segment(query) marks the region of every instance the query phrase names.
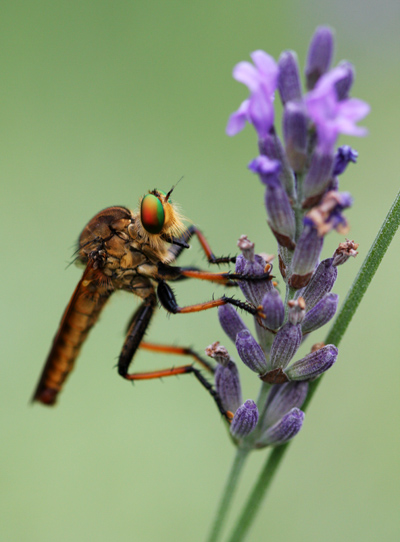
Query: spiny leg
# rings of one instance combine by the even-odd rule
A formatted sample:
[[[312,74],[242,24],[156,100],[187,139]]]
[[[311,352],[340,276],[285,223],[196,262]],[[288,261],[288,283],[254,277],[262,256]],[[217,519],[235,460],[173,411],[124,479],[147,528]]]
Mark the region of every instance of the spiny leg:
[[[128,369],[133,357],[140,345],[144,335],[153,315],[155,307],[155,298],[151,297],[144,301],[135,312],[130,324],[129,328],[118,363],[118,372],[124,378],[131,381],[138,380],[144,380],[160,378],[182,374],[193,373],[197,379],[213,398],[219,411],[226,419],[230,423],[233,417],[231,412],[225,410],[219,396],[212,386],[203,376],[199,370],[191,365],[186,365],[162,370],[129,374]],[[167,347],[171,353],[173,349],[177,350],[181,350],[180,354],[188,354],[193,355],[208,371],[215,372],[210,364],[195,353],[189,349],[180,349],[176,347]],[[144,343],[144,348],[150,349],[156,350],[158,346]]]
[[[166,377],[192,373],[213,398],[221,415],[223,415],[228,422],[231,423],[233,417],[233,413],[225,410],[220,397],[213,387],[200,372],[200,370],[191,365],[185,365],[167,369],[138,373],[128,374],[123,377],[131,381],[140,380],[158,379]]]
[[[164,345],[151,343],[142,341],[140,345],[140,348],[145,350],[162,353],[172,354],[186,356],[190,356],[205,369],[210,372],[214,374],[215,369],[208,361],[203,358],[196,352],[192,348],[188,347],[181,347],[170,345]]]
[[[192,278],[200,280],[204,280],[217,283],[224,285],[230,285],[233,281],[240,280],[252,282],[254,281],[269,280],[273,278],[271,274],[272,267],[270,264],[266,264],[264,273],[260,275],[256,275],[244,273],[218,272],[217,273],[190,268],[171,266],[161,262],[157,266],[157,276],[153,277],[156,281],[158,279],[162,281],[171,280],[175,281],[184,278]]]
[[[176,244],[171,246],[169,253],[171,257],[170,261],[176,260],[182,252],[184,248],[187,248],[187,244],[193,235],[196,235],[205,254],[209,263],[211,264],[232,263],[236,263],[236,257],[216,257],[212,251],[210,246],[207,240],[202,232],[196,227],[196,226],[192,225],[186,229],[186,231],[175,241],[182,244]]]
[[[264,318],[266,317],[262,312],[262,307],[255,307],[234,298],[223,296],[221,298],[184,307],[180,307],[177,303],[175,296],[170,286],[163,281],[160,280],[157,291],[159,300],[163,307],[169,312],[175,314],[181,314],[197,312],[228,304],[231,304],[246,311],[254,316]]]

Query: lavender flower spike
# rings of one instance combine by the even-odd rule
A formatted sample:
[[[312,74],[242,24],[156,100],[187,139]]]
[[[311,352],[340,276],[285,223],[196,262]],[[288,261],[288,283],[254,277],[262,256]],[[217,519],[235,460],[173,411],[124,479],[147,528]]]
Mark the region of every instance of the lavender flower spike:
[[[300,79],[298,66],[297,55],[294,51],[287,50],[282,53],[278,62],[279,73],[278,78],[278,87],[282,103],[285,105],[287,102],[295,100],[300,100],[302,96]]]
[[[338,352],[337,348],[333,345],[327,345],[309,354],[302,359],[296,362],[288,369],[286,371],[288,378],[293,381],[300,380],[308,380],[316,378],[329,369],[335,362],[337,358]]]
[[[234,67],[233,76],[236,80],[245,84],[250,89],[250,95],[249,99],[244,101],[236,112],[231,115],[226,129],[226,133],[231,136],[235,135],[244,128],[246,121],[252,124],[261,138],[267,135],[273,125],[274,119],[273,97],[277,86],[278,68],[274,59],[263,51],[259,50],[254,52],[250,55],[254,63],[254,66],[248,62],[241,62]]]
[[[294,243],[295,227],[295,216],[288,197],[279,179],[280,166],[277,161],[272,161],[264,156],[259,156],[249,164],[249,169],[254,172],[259,174],[261,182],[266,185],[265,202],[270,226],[279,244],[288,248],[293,249],[295,245]]]
[[[248,330],[238,332],[236,340],[236,347],[239,355],[244,364],[253,371],[262,374],[269,370],[269,365],[268,365],[264,354],[260,346],[252,336]]]
[[[218,316],[220,324],[222,328],[230,339],[235,343],[237,334],[241,331],[247,330],[247,327],[240,316],[231,304],[227,304],[219,307],[218,310]]]
[[[257,424],[259,415],[257,407],[254,401],[250,400],[246,400],[245,403],[238,408],[235,414],[230,427],[230,431],[233,437],[237,439],[243,438],[251,433],[255,428]]]
[[[337,95],[336,84],[346,76],[346,70],[343,66],[335,68],[323,76],[318,82],[314,89],[305,96],[305,101],[308,113],[316,127],[318,139],[318,148],[322,154],[332,154],[339,133],[357,136],[364,136],[367,132],[365,128],[356,126],[356,122],[362,119],[369,113],[370,107],[366,102],[354,98],[339,100]]]
[[[300,430],[303,424],[305,415],[302,411],[297,408],[293,408],[275,424],[267,429],[261,436],[259,440],[256,444],[257,447],[262,447],[270,445],[275,446],[282,445],[295,437]]]
[[[334,293],[328,293],[309,311],[307,313],[302,323],[302,329],[303,335],[312,332],[321,327],[331,320],[335,314],[337,309],[339,296]]]
[[[319,79],[329,68],[332,60],[334,49],[334,39],[332,30],[327,27],[318,27],[313,36],[309,48],[305,72],[307,85],[307,89],[312,90]]]

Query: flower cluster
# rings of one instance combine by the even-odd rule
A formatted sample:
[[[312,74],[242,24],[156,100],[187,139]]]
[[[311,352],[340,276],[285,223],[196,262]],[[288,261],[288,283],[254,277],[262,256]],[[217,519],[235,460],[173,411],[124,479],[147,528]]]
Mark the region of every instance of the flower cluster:
[[[281,445],[294,437],[302,427],[304,414],[300,409],[308,392],[308,382],[318,377],[335,363],[339,352],[334,345],[315,344],[308,355],[293,362],[297,351],[307,336],[331,320],[337,310],[338,296],[331,292],[337,277],[337,268],[357,253],[358,244],[348,240],[341,243],[331,258],[320,261],[324,238],[333,228],[342,235],[347,233],[348,227],[343,211],[352,205],[351,194],[339,191],[339,179],[350,162],[356,162],[357,152],[346,145],[335,149],[338,136],[342,134],[363,136],[366,130],[356,125],[370,110],[364,101],[348,97],[354,78],[354,67],[347,61],[330,70],[333,53],[333,34],[329,28],[321,27],[316,30],[310,45],[305,71],[307,93],[303,95],[296,53],[284,51],[277,62],[262,50],[250,54],[254,64],[242,61],[234,68],[233,77],[248,87],[250,95],[230,117],[227,128],[228,135],[236,135],[248,122],[254,126],[258,136],[259,155],[249,163],[249,169],[258,176],[265,189],[265,205],[269,226],[277,241],[279,269],[286,287],[284,302],[274,279],[249,282],[241,281],[239,285],[247,301],[260,309],[255,321],[255,335],[251,332],[233,307],[227,304],[218,308],[221,327],[235,344],[239,359],[263,381],[258,404],[251,400],[243,402],[238,370],[228,351],[216,342],[205,351],[218,362],[215,378],[216,389],[226,410],[232,412],[231,434],[237,443],[251,434],[247,441],[256,447]],[[245,235],[237,241],[241,252],[236,261],[236,272],[255,276],[264,274],[271,266],[272,256],[255,253],[253,244]],[[277,89],[283,105],[282,142],[274,129],[274,94]]]

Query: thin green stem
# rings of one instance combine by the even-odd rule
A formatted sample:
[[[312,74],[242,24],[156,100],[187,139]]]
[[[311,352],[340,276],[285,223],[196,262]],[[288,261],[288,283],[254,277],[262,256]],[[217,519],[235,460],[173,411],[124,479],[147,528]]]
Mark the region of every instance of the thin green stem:
[[[377,270],[400,224],[400,190],[377,235],[351,287],[343,305],[340,310],[333,326],[324,343],[338,346],[350,322]],[[288,443],[272,450],[237,522],[229,542],[241,542],[245,537],[253,521],[272,480],[290,444]],[[321,381],[322,377],[310,384],[309,392],[305,403],[301,409],[305,410],[308,406],[310,401]]]
[[[286,444],[272,450],[261,472],[258,480],[255,485],[236,525],[228,542],[239,542],[243,540],[247,533],[260,507],[272,480],[276,470],[289,444]]]
[[[208,540],[208,542],[216,542],[218,539],[227,517],[240,476],[242,470],[251,448],[239,448],[237,450],[236,455],[229,474],[214,522],[212,526]]]

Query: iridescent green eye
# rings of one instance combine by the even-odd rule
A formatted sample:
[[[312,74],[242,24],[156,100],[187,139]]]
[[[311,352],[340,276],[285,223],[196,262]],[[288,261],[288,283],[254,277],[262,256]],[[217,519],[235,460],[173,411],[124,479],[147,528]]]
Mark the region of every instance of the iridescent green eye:
[[[147,194],[143,199],[141,205],[141,221],[144,227],[149,233],[154,234],[158,234],[162,229],[164,224],[165,216],[163,206],[161,202],[155,195],[151,194]]]

